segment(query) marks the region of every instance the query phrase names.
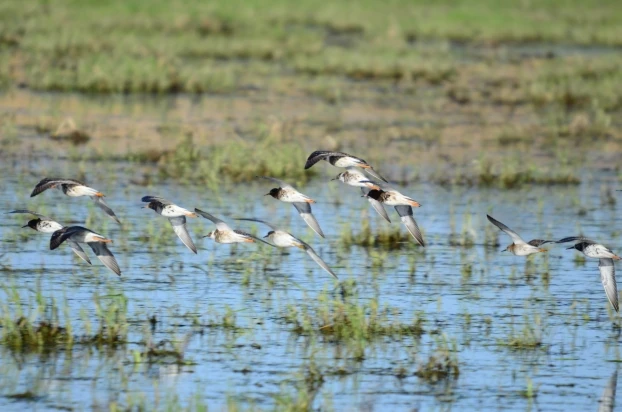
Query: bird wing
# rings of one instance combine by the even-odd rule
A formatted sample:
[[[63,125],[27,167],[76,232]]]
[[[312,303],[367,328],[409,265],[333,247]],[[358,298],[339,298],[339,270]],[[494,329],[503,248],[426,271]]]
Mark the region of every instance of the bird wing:
[[[89,264],[92,264],[89,258],[84,251],[80,245],[76,242],[68,238],[67,242],[72,249],[75,254],[83,260]]]
[[[42,219],[43,220],[52,221],[54,220],[46,216],[35,212],[30,210],[23,209],[19,209],[7,213],[10,214],[30,214],[38,217]]]
[[[598,412],[613,412],[614,410],[615,402],[617,387],[618,369],[616,369],[610,378],[603,392],[599,401]]]
[[[65,227],[53,233],[50,240],[50,250],[54,250],[57,248],[66,240],[72,235],[72,232],[70,231],[71,227]]]
[[[53,250],[57,248],[64,242],[72,236],[81,232],[89,232],[94,234],[103,238],[104,237],[89,229],[85,228],[81,226],[69,226],[58,230],[52,234],[50,241],[50,250]]]
[[[526,243],[532,246],[538,247],[547,243],[556,243],[555,241],[549,240],[534,239]]]
[[[611,304],[617,313],[619,311],[618,298],[617,286],[615,276],[615,271],[613,259],[609,258],[600,258],[599,261],[599,269],[602,283],[608,299]]]
[[[274,230],[278,230],[277,226],[271,223],[260,219],[252,218],[238,218],[234,220],[247,221],[251,221],[265,224],[266,225],[272,229]]]
[[[297,239],[299,241],[304,245],[306,253],[322,268],[326,271],[336,279],[338,279],[337,275],[331,270],[328,266],[314,250],[313,248],[304,242]]]
[[[71,184],[84,185],[84,183],[77,180],[70,179],[54,178],[44,178],[37,184],[31,193],[30,197],[33,197],[43,192],[48,189],[53,188],[60,184]]]
[[[102,209],[107,215],[113,219],[116,223],[121,224],[120,220],[118,218],[112,209],[107,205],[103,199],[103,197],[91,196],[96,206]]]
[[[270,180],[276,183],[282,188],[284,188],[296,190],[293,186],[279,179],[273,178],[274,177],[260,176],[256,176],[259,178]]]
[[[336,155],[344,155],[344,154],[340,152],[322,151],[314,151],[307,159],[305,164],[304,169],[308,169],[314,165],[321,160],[324,159],[329,156]]]
[[[571,237],[567,237],[559,240],[554,243],[564,243],[580,241],[586,242],[592,244],[597,243],[593,241],[582,236],[573,236]]]
[[[246,236],[263,243],[269,245],[273,247],[275,247],[274,245],[268,242],[264,241],[264,240],[253,235],[247,232],[240,230],[236,229],[232,231],[234,232],[241,235]]]
[[[98,242],[90,242],[86,244],[88,244],[101,262],[107,267],[115,273],[121,277],[121,272],[117,262],[114,256],[110,251],[106,245],[106,243]]]
[[[394,207],[400,216],[402,222],[413,237],[421,246],[425,247],[425,243],[423,237],[419,228],[413,216],[413,211],[411,206],[403,205],[399,205]]]
[[[362,169],[365,171],[373,177],[377,179],[381,180],[384,182],[388,182],[388,180],[383,177],[370,166],[369,167]]]
[[[162,197],[156,196],[145,196],[141,198],[142,203],[143,202],[149,203],[152,202],[158,202],[164,205],[169,205],[174,204],[170,201]]]
[[[186,219],[184,215],[179,217],[170,217],[169,220],[172,226],[174,231],[181,241],[192,251],[196,254],[197,250],[187,230],[186,223]]]
[[[210,214],[199,209],[195,208],[194,211],[203,217],[215,223],[217,229],[219,230],[228,231],[232,230],[228,225],[221,220],[215,217]]]
[[[384,207],[380,202],[373,198],[366,196],[369,192],[369,189],[361,188],[362,193],[365,195],[368,201],[377,213],[382,217],[388,222],[391,223],[391,221]]]
[[[489,215],[487,215],[488,220],[496,226],[501,230],[510,236],[513,241],[514,244],[526,244],[526,243],[518,234],[502,223],[493,218]]]
[[[311,229],[315,231],[317,234],[323,238],[325,237],[322,230],[319,225],[319,224],[312,213],[310,204],[305,202],[296,202],[292,203],[299,213],[299,214]]]

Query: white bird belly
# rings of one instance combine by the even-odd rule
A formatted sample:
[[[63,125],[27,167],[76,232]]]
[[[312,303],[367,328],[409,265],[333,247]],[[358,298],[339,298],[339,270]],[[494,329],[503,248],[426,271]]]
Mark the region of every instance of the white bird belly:
[[[192,213],[186,209],[180,207],[175,205],[166,205],[162,210],[161,215],[167,217],[177,217],[186,216]]]

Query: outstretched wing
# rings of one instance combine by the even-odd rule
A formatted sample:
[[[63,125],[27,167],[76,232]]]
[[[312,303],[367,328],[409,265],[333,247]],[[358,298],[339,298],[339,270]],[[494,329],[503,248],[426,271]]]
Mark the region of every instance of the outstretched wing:
[[[383,205],[377,200],[371,197],[365,195],[369,194],[369,190],[364,188],[360,188],[363,194],[367,199],[370,204],[379,215],[384,218],[387,222],[391,223],[391,221]]]
[[[377,179],[381,180],[384,182],[388,182],[388,180],[383,177],[370,166],[367,167],[362,169],[365,171],[373,177]]]
[[[117,262],[114,256],[110,251],[106,245],[106,243],[98,242],[90,242],[86,244],[88,244],[99,259],[103,264],[115,273],[121,277],[121,272]]]
[[[534,239],[528,242],[527,243],[532,246],[539,247],[547,243],[556,243],[555,241],[549,240]]]
[[[600,398],[599,403],[598,412],[613,412],[614,410],[617,387],[618,368],[616,368],[614,372],[610,378]]]
[[[195,208],[194,211],[203,217],[213,222],[216,226],[218,230],[231,230],[231,228],[225,223],[221,220],[213,216],[212,215],[197,208]]]
[[[196,254],[197,250],[187,230],[186,223],[186,219],[185,216],[175,217],[168,218],[172,226],[174,231],[181,241],[192,251]]]
[[[50,240],[50,250],[54,250],[57,248],[66,240],[71,236],[71,232],[70,232],[68,227],[65,227],[53,233]]]
[[[617,286],[615,276],[615,271],[613,259],[609,258],[600,258],[599,261],[599,269],[602,283],[608,299],[611,304],[617,313],[619,311],[618,298]]]
[[[317,234],[323,238],[325,237],[322,230],[319,225],[319,224],[312,213],[310,204],[305,202],[294,202],[293,205],[298,210],[299,214],[311,229],[315,231]]]
[[[247,221],[251,221],[265,224],[266,225],[272,229],[274,230],[278,230],[277,226],[269,222],[262,220],[254,218],[238,218],[234,220]]]
[[[110,217],[116,222],[119,224],[121,224],[120,220],[117,217],[113,210],[107,205],[103,199],[103,197],[91,196],[91,198],[95,203],[96,206],[100,208]]]
[[[339,152],[323,151],[314,151],[307,159],[305,164],[304,169],[308,169],[317,163],[321,160],[333,155],[343,155],[345,154]]]
[[[567,237],[559,240],[554,243],[565,243],[572,242],[581,241],[592,244],[597,243],[593,241],[582,236],[573,236],[571,237]]]
[[[30,197],[33,197],[43,192],[48,189],[53,188],[61,184],[71,184],[84,185],[84,183],[77,180],[70,179],[56,178],[44,178],[37,184],[31,193]]]
[[[19,209],[7,213],[10,214],[30,214],[38,217],[42,219],[43,220],[53,221],[54,220],[46,216],[35,212],[30,210],[23,209]]]
[[[526,244],[526,243],[518,234],[502,223],[493,218],[489,215],[487,215],[488,220],[496,226],[501,230],[510,236],[513,241],[514,244]]]
[[[413,211],[411,206],[403,205],[399,205],[394,207],[400,216],[402,222],[413,237],[421,246],[425,247],[425,243],[423,237],[419,228],[413,216]]]
[[[156,196],[145,196],[141,198],[142,203],[143,202],[149,203],[152,202],[158,202],[164,205],[168,205],[173,204],[173,203],[166,199],[162,197]]]
[[[83,260],[89,264],[92,264],[89,258],[84,251],[80,245],[76,242],[70,239],[67,239],[67,242],[72,249],[75,254]]]
[[[282,188],[292,189],[296,190],[294,187],[286,182],[282,181],[282,180],[271,177],[263,176],[256,176],[256,177],[265,179],[270,180],[276,183]]]
[[[313,248],[304,242],[303,242],[299,240],[304,246],[307,254],[322,268],[326,271],[332,276],[336,279],[338,279],[337,275],[333,272],[330,268],[321,258],[314,250]]]
[[[249,237],[255,240],[271,246],[274,247],[276,246],[272,244],[263,240],[263,239],[257,237],[247,232],[240,230],[237,229],[232,231],[243,236]]]

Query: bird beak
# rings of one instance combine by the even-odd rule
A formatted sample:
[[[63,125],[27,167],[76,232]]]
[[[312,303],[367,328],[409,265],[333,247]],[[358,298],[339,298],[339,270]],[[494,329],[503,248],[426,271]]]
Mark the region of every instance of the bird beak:
[[[267,235],[262,238],[268,238],[270,236],[268,235]]]
[[[263,196],[266,196],[270,195],[272,194],[268,193]]]
[[[574,249],[576,247],[572,246],[571,247],[567,247],[566,250]]]
[[[333,178],[329,180],[332,180],[330,181],[338,180],[338,178]]]
[[[22,226],[22,228],[30,227],[28,226],[30,225],[26,225]]]

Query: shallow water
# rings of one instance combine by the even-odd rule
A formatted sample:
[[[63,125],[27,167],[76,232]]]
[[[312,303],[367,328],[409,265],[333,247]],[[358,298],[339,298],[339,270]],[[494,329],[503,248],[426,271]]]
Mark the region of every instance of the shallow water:
[[[415,214],[429,244],[424,250],[411,243],[397,250],[341,246],[340,235],[349,222],[356,232],[360,220],[369,219],[374,230],[388,227],[360,196],[358,190],[327,180],[337,170],[321,162],[322,175],[300,190],[317,200],[313,208],[327,239],[318,238],[295,213],[294,207],[263,196],[272,186],[270,182],[235,186],[218,193],[190,185],[164,184],[157,187],[137,187],[123,177],[131,166],[124,163],[97,164],[95,168],[110,178],[106,181],[94,173],[87,173],[87,181],[107,194],[107,200],[125,225],[121,229],[85,199],[70,199],[53,190],[29,199],[31,189],[43,175],[71,175],[71,163],[4,166],[0,208],[4,211],[28,207],[65,223],[82,224],[115,240],[111,247],[124,273],[119,279],[92,256],[92,267],[77,259],[66,246],[48,251],[48,236],[22,227],[29,216],[0,214],[2,297],[3,312],[16,310],[7,297],[12,285],[18,292],[25,312],[35,307],[37,290],[47,302],[54,299],[69,310],[60,315],[62,325],[69,319],[76,335],[84,334],[88,319],[97,330],[96,293],[105,303],[121,296],[127,297],[128,343],[114,348],[75,345],[72,350],[51,350],[47,353],[20,353],[0,345],[0,408],[35,407],[39,410],[107,408],[113,403],[125,405],[141,401],[158,408],[199,400],[216,410],[235,404],[269,409],[278,408],[285,394],[296,396],[295,388],[305,377],[301,371],[312,362],[324,375],[313,400],[314,408],[344,410],[393,408],[397,410],[429,409],[574,410],[595,409],[620,360],[618,315],[612,317],[600,280],[596,261],[576,261],[577,252],[553,245],[548,253],[526,259],[501,252],[510,239],[499,232],[499,246],[486,245],[485,231],[498,232],[485,218],[488,212],[529,239],[562,237],[583,233],[619,251],[620,204],[603,203],[600,193],[606,187],[615,188],[616,179],[603,173],[576,187],[535,187],[511,191],[471,188],[450,189],[418,183],[403,189],[424,205]],[[366,343],[363,357],[357,356],[347,345],[317,336],[299,336],[284,319],[291,307],[318,306],[318,296],[340,299],[337,284],[299,250],[285,251],[255,245],[227,246],[199,238],[213,228],[206,219],[191,219],[188,227],[200,253],[194,256],[174,235],[167,220],[140,206],[141,195],[162,195],[188,208],[199,207],[241,228],[267,233],[268,228],[230,219],[234,217],[258,217],[277,223],[312,244],[343,281],[354,280],[360,305],[373,299],[395,310],[389,318],[407,322],[417,315],[425,320],[423,337],[384,336]],[[441,335],[456,345],[460,376],[431,384],[413,374],[433,352]],[[147,339],[156,343],[188,337],[183,366],[170,359],[135,363],[132,351],[145,352]],[[543,343],[536,349],[514,350],[506,345],[511,336],[522,336],[525,324],[534,326]],[[236,329],[217,326],[227,311],[234,311]],[[465,232],[475,244],[471,247],[450,245]],[[395,227],[400,224],[396,212],[388,211]],[[152,330],[147,318],[155,315],[158,321]],[[525,396],[530,381],[536,396]],[[27,400],[11,396],[31,392]]]

